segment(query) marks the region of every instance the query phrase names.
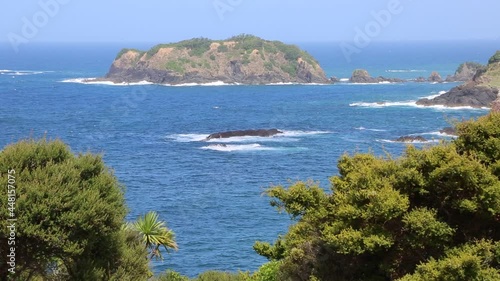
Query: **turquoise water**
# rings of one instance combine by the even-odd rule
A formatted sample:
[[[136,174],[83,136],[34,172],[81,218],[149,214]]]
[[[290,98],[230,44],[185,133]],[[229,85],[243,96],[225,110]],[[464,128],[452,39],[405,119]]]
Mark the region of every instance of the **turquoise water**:
[[[413,134],[425,136],[430,141],[416,146],[432,145],[441,139],[451,139],[437,132],[452,120],[467,119],[485,114],[487,110],[428,108],[416,107],[414,101],[449,89],[457,84],[410,83],[366,85],[338,84],[334,85],[204,86],[178,87],[155,85],[117,86],[81,84],[77,78],[99,77],[105,74],[120,47],[148,48],[148,44],[89,45],[28,45],[17,55],[4,46],[0,54],[0,146],[28,137],[59,138],[68,143],[75,152],[103,152],[106,163],[114,169],[119,180],[127,186],[126,198],[131,214],[126,218],[131,220],[150,210],[156,210],[176,233],[180,250],[167,256],[164,262],[154,262],[155,272],[170,268],[191,276],[208,269],[233,270],[254,270],[266,260],[253,252],[252,247],[255,240],[273,241],[279,233],[285,233],[290,222],[288,216],[279,214],[269,206],[269,199],[261,195],[269,185],[286,184],[290,181],[313,179],[328,189],[328,178],[337,172],[336,161],[344,153],[372,151],[379,155],[389,152],[400,156],[406,145],[390,141],[401,136]],[[454,72],[459,63],[469,60],[485,63],[498,46],[498,42],[459,42],[447,43],[373,44],[347,62],[336,44],[300,44],[319,60],[329,76],[347,78],[355,68],[365,68],[374,76],[410,78],[429,75],[434,70],[440,71],[443,77]],[[286,133],[281,136],[267,139],[255,138],[240,138],[224,141],[225,146],[215,146],[216,142],[205,142],[200,140],[211,132],[258,128],[278,128]]]

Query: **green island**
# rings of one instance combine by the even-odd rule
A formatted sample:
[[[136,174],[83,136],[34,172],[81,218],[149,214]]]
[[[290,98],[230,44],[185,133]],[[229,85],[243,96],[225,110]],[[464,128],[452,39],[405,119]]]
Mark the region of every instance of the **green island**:
[[[117,83],[130,83],[144,81],[161,84],[204,83],[222,82],[227,83],[252,84],[287,83],[330,83],[316,60],[312,56],[295,45],[289,45],[282,42],[265,40],[253,35],[243,34],[223,40],[213,40],[205,38],[196,38],[168,44],[159,44],[146,51],[142,51],[135,49],[122,49],[117,55],[106,76],[97,80],[111,81]]]

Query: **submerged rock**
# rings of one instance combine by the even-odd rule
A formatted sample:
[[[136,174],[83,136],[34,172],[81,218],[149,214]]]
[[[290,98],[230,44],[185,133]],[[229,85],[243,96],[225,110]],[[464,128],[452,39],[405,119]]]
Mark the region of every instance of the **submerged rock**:
[[[207,140],[225,138],[238,137],[249,136],[266,137],[270,137],[278,134],[282,134],[284,132],[277,130],[279,129],[259,129],[257,130],[240,130],[221,132],[214,133],[209,135],[206,139]]]
[[[389,78],[381,76],[377,77],[371,77],[367,70],[363,69],[356,69],[352,74],[350,81],[352,83],[385,83],[383,82],[392,83],[400,83],[405,81],[405,80],[397,78]]]
[[[396,142],[425,142],[428,140],[420,136],[403,136],[393,140]]]
[[[450,135],[456,135],[456,131],[455,128],[451,127],[446,127],[439,131],[439,132],[443,134]]]

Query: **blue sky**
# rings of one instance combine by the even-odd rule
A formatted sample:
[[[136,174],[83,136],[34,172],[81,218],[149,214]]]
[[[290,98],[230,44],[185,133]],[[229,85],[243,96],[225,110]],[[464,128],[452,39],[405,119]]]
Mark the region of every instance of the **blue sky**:
[[[4,0],[0,4],[0,41],[21,40],[32,42],[63,41],[78,42],[171,42],[196,37],[206,37],[214,39],[222,39],[241,33],[247,33],[257,35],[266,39],[281,40],[289,42],[332,41],[352,41],[366,35],[373,41],[480,39],[500,39],[500,20],[498,16],[500,9],[500,1],[496,0],[467,1],[461,0],[362,0],[161,0],[132,1],[128,0],[34,0],[30,1]]]

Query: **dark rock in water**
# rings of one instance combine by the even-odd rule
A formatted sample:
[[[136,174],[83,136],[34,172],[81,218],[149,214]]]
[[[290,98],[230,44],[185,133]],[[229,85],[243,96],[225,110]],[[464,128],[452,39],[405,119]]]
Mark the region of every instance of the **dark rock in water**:
[[[438,83],[443,81],[442,78],[439,73],[434,71],[435,72],[432,72],[428,79],[429,82],[438,82]]]
[[[377,77],[371,77],[369,73],[366,70],[362,69],[358,69],[353,72],[353,73],[350,79],[351,84],[352,83],[379,83],[383,82],[394,83],[400,83],[405,81],[405,80],[397,78],[389,78],[381,76]]]
[[[330,82],[335,83],[340,82],[340,81],[337,77],[333,76],[329,78]]]
[[[428,141],[424,138],[420,136],[403,136],[393,140],[396,142],[425,142]]]
[[[433,99],[421,99],[417,101],[418,105],[430,106],[435,105],[443,105],[449,107],[453,107],[468,106],[476,108],[487,107],[491,107],[493,101],[497,99],[498,89],[492,87],[475,85],[474,83],[470,83],[462,85],[453,88],[448,92],[437,97]]]
[[[421,77],[418,77],[413,81],[421,83],[423,82],[427,82],[427,79],[425,77],[419,76]]]
[[[439,132],[443,134],[452,135],[456,135],[456,131],[455,128],[451,127],[446,127],[439,131]]]
[[[284,132],[277,130],[279,129],[260,129],[258,130],[242,130],[230,131],[214,133],[209,135],[206,139],[207,140],[225,138],[238,137],[247,136],[268,137],[283,133]]]

